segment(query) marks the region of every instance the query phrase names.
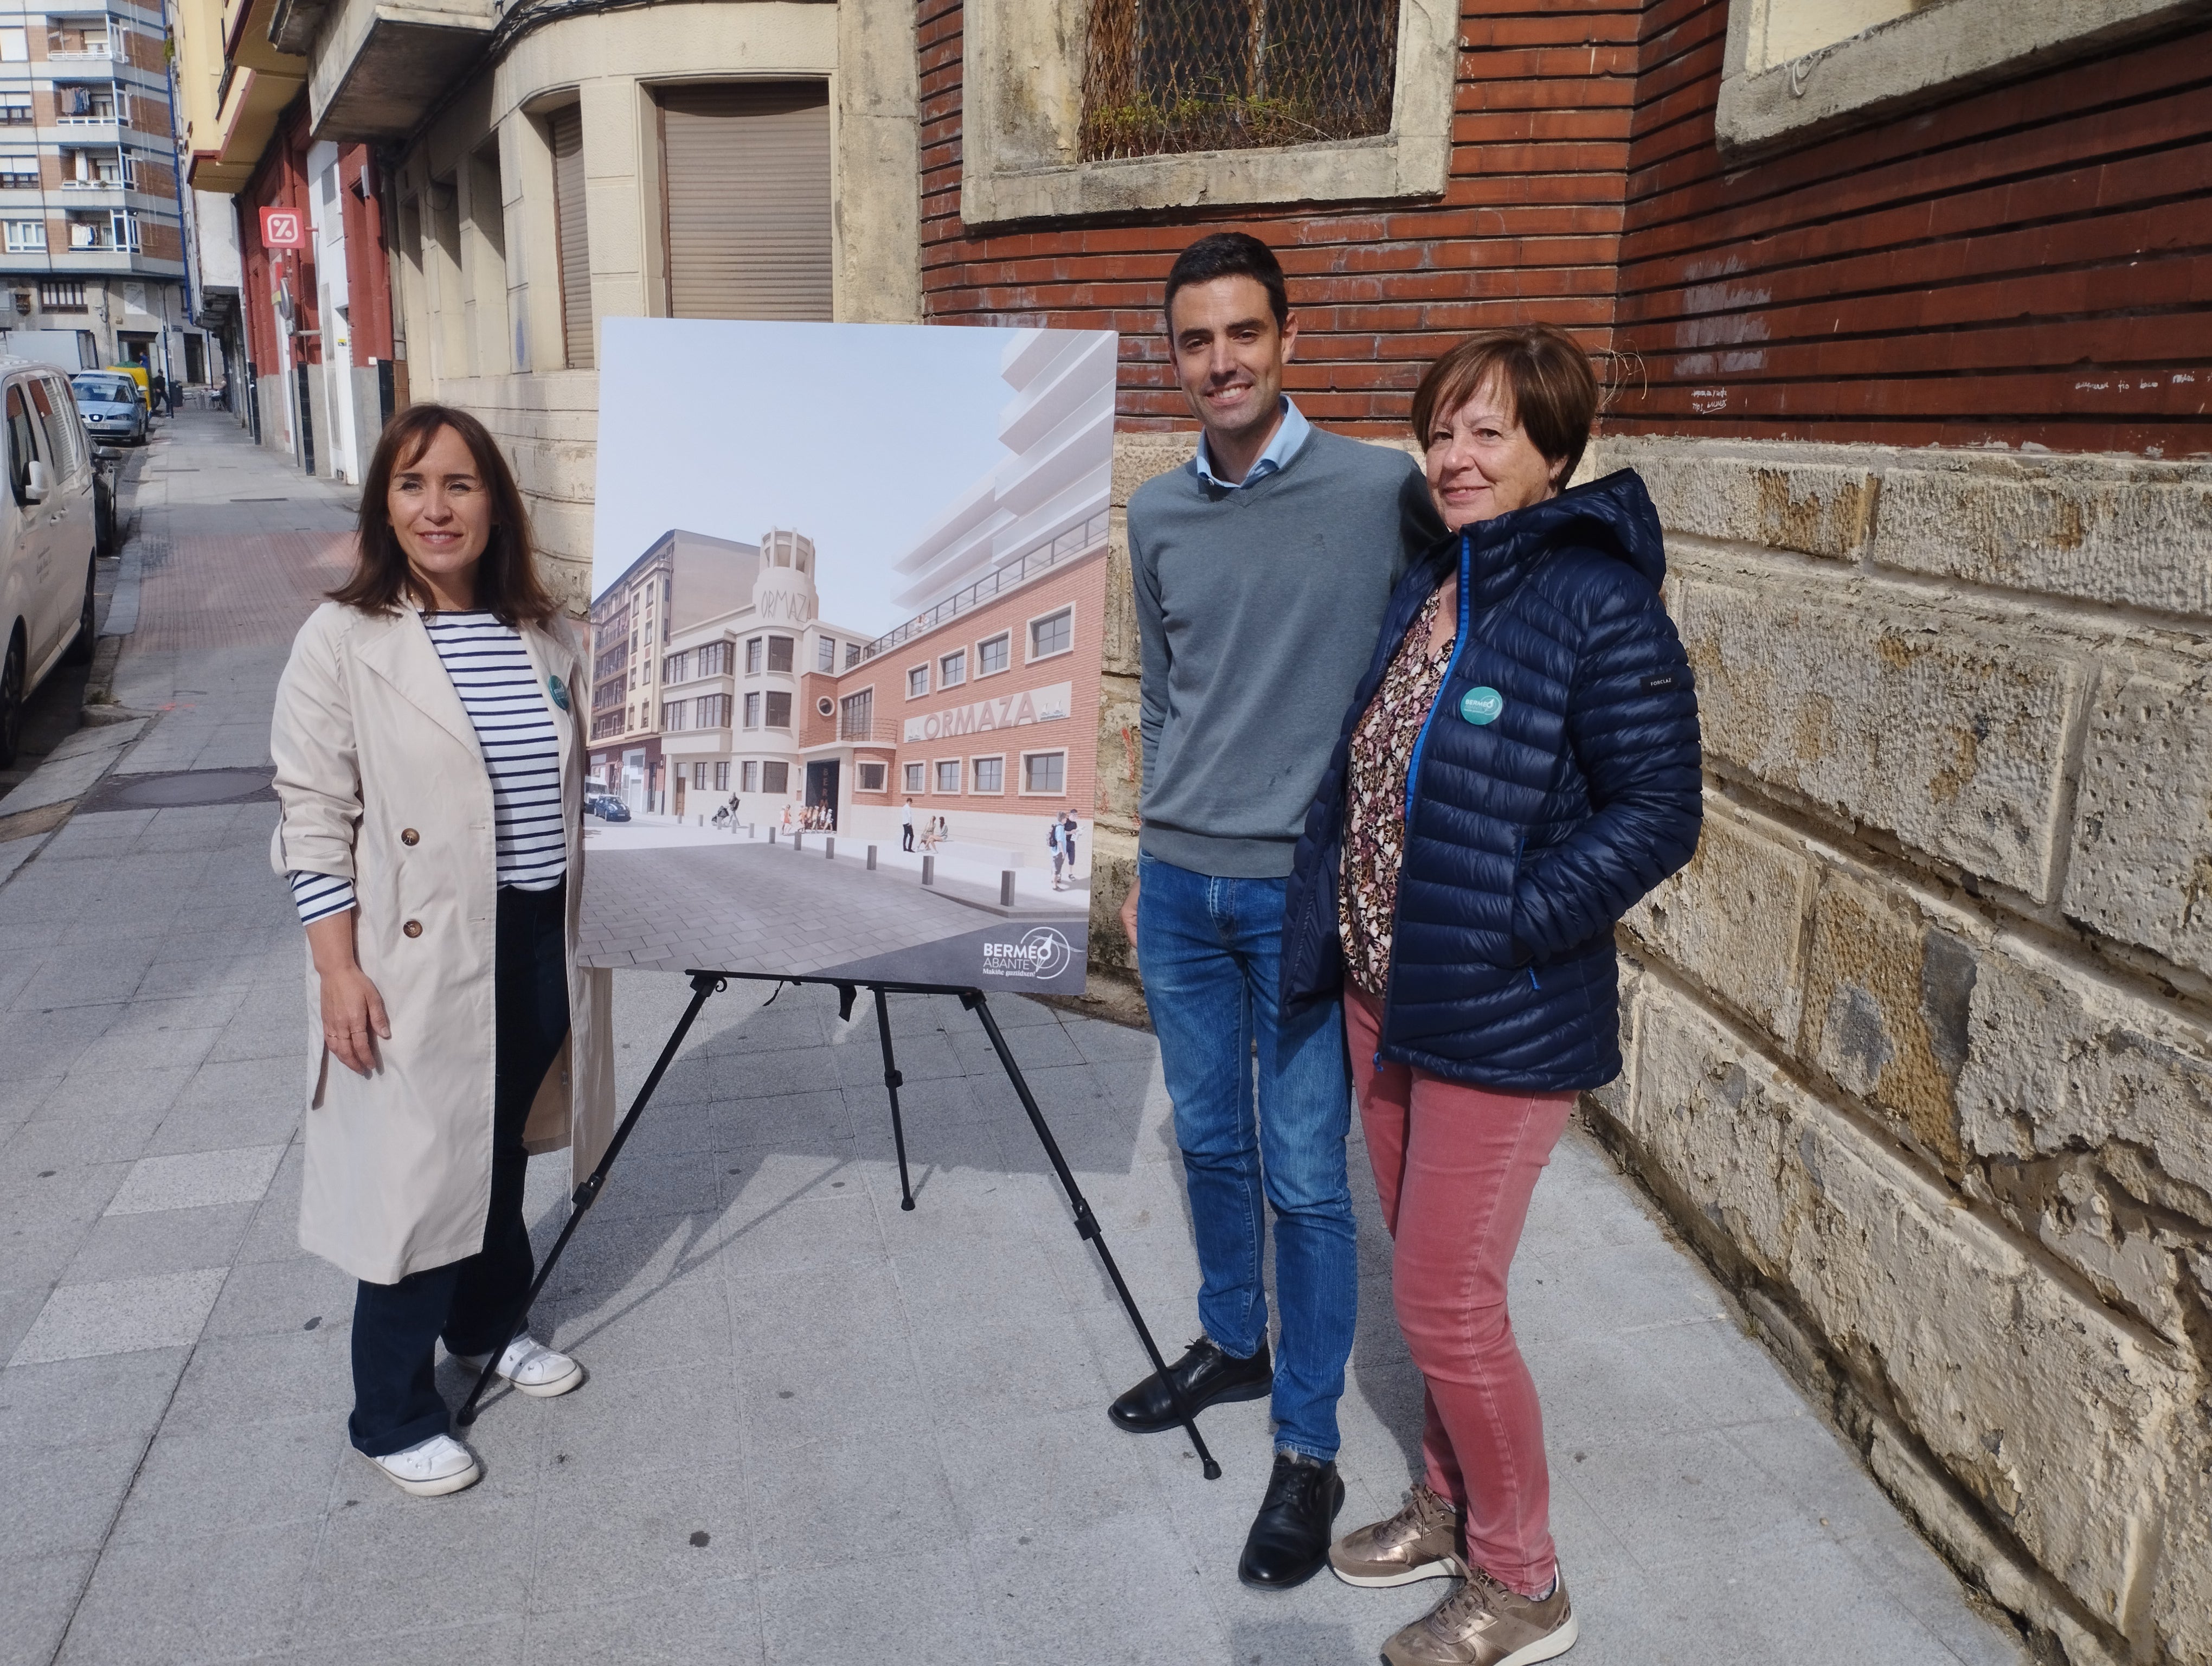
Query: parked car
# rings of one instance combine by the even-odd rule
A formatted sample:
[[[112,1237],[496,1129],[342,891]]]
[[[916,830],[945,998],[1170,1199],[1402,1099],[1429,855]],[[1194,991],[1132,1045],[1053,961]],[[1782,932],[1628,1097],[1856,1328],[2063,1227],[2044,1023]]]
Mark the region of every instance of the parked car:
[[[24,702],[58,665],[89,660],[94,638],[95,491],[93,452],[68,382],[57,368],[13,359],[0,361],[0,444],[4,444],[7,489],[0,492],[0,769],[12,765],[19,748]]]
[[[149,412],[134,378],[117,371],[88,371],[70,378],[87,431],[99,443],[146,444],[149,429]]]
[[[629,822],[631,818],[631,813],[626,804],[620,799],[610,794],[601,794],[586,800],[586,809],[604,820],[611,823]]]

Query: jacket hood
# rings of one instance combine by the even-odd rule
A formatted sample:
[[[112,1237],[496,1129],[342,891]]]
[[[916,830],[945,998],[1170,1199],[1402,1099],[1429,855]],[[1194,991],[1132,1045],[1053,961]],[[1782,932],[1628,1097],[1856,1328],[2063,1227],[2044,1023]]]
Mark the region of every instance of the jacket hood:
[[[1632,470],[1620,470],[1542,502],[1464,529],[1471,542],[1472,563],[1484,589],[1512,579],[1553,549],[1571,545],[1600,550],[1630,566],[1656,590],[1662,587],[1665,571],[1663,532],[1653,503],[1640,477]],[[1425,562],[1456,561],[1463,533],[1450,533],[1430,548]]]

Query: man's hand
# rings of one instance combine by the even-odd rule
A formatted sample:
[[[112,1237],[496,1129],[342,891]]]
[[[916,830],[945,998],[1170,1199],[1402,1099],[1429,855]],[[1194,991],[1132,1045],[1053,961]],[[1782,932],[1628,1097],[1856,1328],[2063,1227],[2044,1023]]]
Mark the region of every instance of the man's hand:
[[[1140,882],[1133,879],[1119,911],[1120,921],[1133,951],[1137,946],[1139,902]]]
[[[376,1039],[390,1039],[391,1027],[379,990],[357,964],[353,946],[356,910],[349,909],[313,922],[307,928],[311,951],[319,976],[320,1018],[326,1048],[343,1065],[366,1077],[377,1067]]]

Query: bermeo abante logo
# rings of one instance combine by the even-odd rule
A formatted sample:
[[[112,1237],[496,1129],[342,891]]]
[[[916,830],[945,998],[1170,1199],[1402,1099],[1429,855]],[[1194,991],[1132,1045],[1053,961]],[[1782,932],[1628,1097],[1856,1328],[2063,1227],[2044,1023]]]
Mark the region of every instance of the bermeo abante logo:
[[[982,944],[982,971],[988,975],[1049,980],[1061,974],[1073,961],[1073,951],[1067,939],[1056,928],[1042,926],[1030,928],[1018,942],[986,941]]]

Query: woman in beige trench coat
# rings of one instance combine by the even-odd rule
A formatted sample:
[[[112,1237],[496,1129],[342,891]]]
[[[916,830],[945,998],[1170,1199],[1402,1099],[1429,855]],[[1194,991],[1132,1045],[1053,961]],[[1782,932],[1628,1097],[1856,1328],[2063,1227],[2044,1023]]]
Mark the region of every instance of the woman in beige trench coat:
[[[308,937],[309,1061],[301,1242],[360,1280],[352,1335],[354,1445],[407,1492],[456,1492],[480,1477],[475,1457],[453,1439],[434,1376],[434,1341],[476,1368],[497,1352],[500,1372],[526,1395],[556,1395],[581,1383],[580,1366],[529,1338],[521,1309],[533,1268],[520,1201],[526,1154],[568,1147],[574,1172],[594,1165],[612,1129],[609,975],[575,966],[581,869],[586,664],[534,572],[524,505],[504,460],[480,423],[457,410],[416,405],[388,423],[364,482],[356,572],[301,629],[278,691],[270,739],[281,811],[272,864],[290,877]]]

